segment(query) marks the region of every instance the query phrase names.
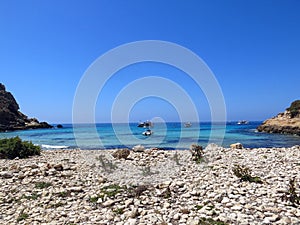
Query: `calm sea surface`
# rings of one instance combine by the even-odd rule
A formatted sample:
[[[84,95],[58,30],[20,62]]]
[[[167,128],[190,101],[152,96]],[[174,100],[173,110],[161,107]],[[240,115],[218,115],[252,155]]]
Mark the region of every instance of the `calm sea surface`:
[[[232,143],[239,142],[245,146],[250,148],[259,147],[288,147],[296,145],[300,145],[300,136],[260,133],[256,132],[256,127],[262,122],[251,122],[246,125],[238,125],[237,122],[228,122],[225,127],[217,124],[213,126],[209,123],[205,123],[195,124],[193,123],[191,127],[187,128],[181,123],[154,124],[154,128],[151,128],[154,134],[148,137],[141,135],[145,128],[138,128],[137,123],[127,124],[112,124],[80,125],[72,126],[72,124],[63,124],[63,128],[46,129],[19,131],[0,133],[0,138],[19,136],[21,138],[25,140],[31,141],[35,144],[41,145],[44,149],[51,148],[71,148],[92,149],[102,149],[128,147],[130,148],[138,144],[142,144],[146,147],[157,147],[167,149],[187,149],[193,142],[205,146],[210,142],[221,144],[222,146],[227,147]],[[225,131],[225,135],[223,139],[223,131]],[[76,135],[73,134],[75,129]]]

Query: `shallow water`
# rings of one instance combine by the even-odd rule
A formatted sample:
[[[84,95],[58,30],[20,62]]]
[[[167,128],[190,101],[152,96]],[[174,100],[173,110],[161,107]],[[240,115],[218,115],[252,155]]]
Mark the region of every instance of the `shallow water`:
[[[205,146],[209,143],[216,143],[221,145],[227,147],[232,143],[238,142],[242,143],[245,147],[251,148],[260,147],[288,147],[300,144],[300,136],[275,134],[257,133],[256,128],[261,122],[254,121],[246,125],[237,125],[237,122],[227,122],[225,127],[217,124],[205,123],[195,124],[194,122],[191,127],[187,128],[181,123],[157,123],[151,129],[154,133],[149,137],[143,136],[142,132],[146,129],[137,127],[137,123],[125,124],[96,124],[96,129],[97,133],[92,133],[94,125],[88,124],[84,124],[73,126],[70,124],[63,124],[63,128],[46,129],[19,131],[0,133],[0,138],[18,136],[25,140],[31,141],[35,144],[41,145],[44,148],[65,148],[98,149],[128,147],[130,148],[137,144],[141,144],[147,147],[157,147],[167,149],[187,149],[193,142]],[[222,133],[225,128],[225,135],[223,140]],[[75,140],[74,129],[76,133],[77,140]]]

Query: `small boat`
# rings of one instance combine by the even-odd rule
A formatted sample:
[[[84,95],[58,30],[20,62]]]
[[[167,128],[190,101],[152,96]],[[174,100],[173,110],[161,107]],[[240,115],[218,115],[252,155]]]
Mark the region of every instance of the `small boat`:
[[[187,128],[192,126],[191,122],[186,122],[186,123],[183,125]]]
[[[248,121],[244,120],[240,120],[240,122],[239,120],[237,124],[240,125],[244,125],[250,123]]]
[[[144,122],[140,122],[138,125],[138,127],[144,127],[142,128],[152,127],[153,125],[151,121],[146,121]]]
[[[148,129],[142,133],[144,136],[149,136],[153,134],[153,133],[154,132],[149,129]]]

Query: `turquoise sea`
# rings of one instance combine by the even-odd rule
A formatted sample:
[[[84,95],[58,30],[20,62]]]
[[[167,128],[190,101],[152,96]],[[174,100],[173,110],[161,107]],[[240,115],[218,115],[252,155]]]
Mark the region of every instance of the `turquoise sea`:
[[[183,123],[173,122],[159,124],[155,124],[151,129],[154,133],[148,137],[142,135],[142,132],[146,129],[137,127],[137,123],[123,124],[112,124],[108,123],[92,125],[90,124],[83,124],[74,126],[71,124],[62,124],[64,128],[42,129],[10,132],[0,133],[0,138],[19,136],[23,139],[30,141],[41,146],[45,149],[54,148],[70,148],[93,149],[102,149],[121,148],[126,147],[131,148],[139,143],[147,147],[155,147],[167,149],[187,149],[191,144],[196,143],[205,146],[209,143],[216,143],[227,148],[231,143],[240,142],[246,147],[250,148],[261,147],[290,147],[296,145],[300,145],[300,136],[260,133],[256,131],[256,128],[262,121],[255,121],[245,125],[238,125],[237,122],[227,122],[225,127],[217,124],[213,125],[208,122],[202,122],[198,124],[192,123],[192,127],[186,128]],[[75,140],[74,129],[76,133],[77,140]],[[224,139],[222,134],[225,131]],[[94,129],[97,133],[93,132]]]

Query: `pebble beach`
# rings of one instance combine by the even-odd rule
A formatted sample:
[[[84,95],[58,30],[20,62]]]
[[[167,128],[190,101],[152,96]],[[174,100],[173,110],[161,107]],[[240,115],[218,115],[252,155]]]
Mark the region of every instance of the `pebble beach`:
[[[300,147],[280,148],[232,149],[210,144],[204,150],[203,159],[199,162],[192,161],[192,153],[188,150],[176,150],[168,151],[157,149],[140,149],[136,151],[131,150],[127,158],[116,158],[112,156],[116,149],[110,150],[52,150],[42,151],[40,156],[36,156],[25,159],[0,160],[0,224],[92,224],[141,225],[158,224],[162,225],[231,224],[237,225],[250,224],[300,224],[300,206],[294,204],[286,198],[290,180],[295,178],[296,184],[296,194],[300,195]],[[237,165],[248,167],[252,176],[260,177],[261,183],[243,181],[233,173],[233,168]]]

